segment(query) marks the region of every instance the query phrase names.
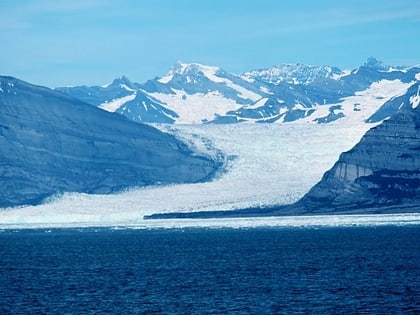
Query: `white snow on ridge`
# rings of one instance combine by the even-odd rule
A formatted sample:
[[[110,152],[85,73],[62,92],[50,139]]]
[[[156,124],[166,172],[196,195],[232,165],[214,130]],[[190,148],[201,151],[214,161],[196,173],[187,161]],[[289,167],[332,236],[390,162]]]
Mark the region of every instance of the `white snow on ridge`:
[[[155,213],[218,210],[226,210],[267,205],[285,204],[294,202],[310,189],[335,162],[341,152],[348,150],[358,141],[368,128],[368,124],[352,125],[343,124],[327,125],[305,124],[232,124],[230,125],[160,125],[159,128],[169,131],[202,152],[217,154],[208,144],[208,138],[215,147],[231,157],[227,164],[227,171],[211,182],[140,188],[123,193],[111,195],[93,195],[70,193],[43,205],[18,208],[0,211],[0,228],[6,226],[89,226],[144,225],[143,216]]]
[[[174,75],[177,74],[184,74],[187,69],[191,68],[195,68],[203,72],[204,75],[215,82],[219,82],[219,78],[214,74],[221,68],[209,66],[196,63],[190,63],[192,64],[185,63],[178,61],[175,66],[170,69],[169,72],[162,77],[157,80],[159,82],[165,84],[171,81],[172,80]]]
[[[227,79],[224,80],[224,81],[227,86],[239,92],[240,96],[243,98],[247,99],[251,99],[252,101],[256,101],[261,98],[261,95],[260,95],[238,85]]]
[[[345,116],[337,120],[338,123],[353,124],[359,125],[361,121],[364,121],[376,112],[384,103],[393,98],[405,94],[413,82],[409,83],[404,83],[399,80],[380,80],[382,81],[372,83],[370,87],[366,90],[357,92],[352,96],[342,98],[340,103],[314,106],[315,112],[311,115],[305,118],[298,120],[297,123],[306,123],[315,121],[317,119],[325,117],[329,114],[329,107],[332,106],[340,105],[342,109],[337,109],[333,112],[337,113],[341,112]]]
[[[336,80],[340,80],[342,78],[351,74],[351,70],[346,69],[344,70],[343,70],[341,74],[334,74],[332,75],[332,79]]]
[[[189,64],[178,62],[175,68],[171,69],[168,73],[156,81],[164,84],[168,83],[172,80],[175,73],[183,75],[188,69],[192,68],[196,68],[197,70],[202,72],[205,77],[212,81],[216,83],[223,83],[227,86],[239,92],[240,97],[247,99],[251,99],[252,101],[256,101],[261,98],[261,95],[253,92],[237,84],[226,78],[219,77],[217,74],[220,70],[220,67],[209,66],[195,63]],[[186,78],[189,80],[189,77]]]
[[[219,68],[206,66],[206,67],[202,66],[205,71],[203,72],[207,78],[216,83],[224,83],[229,87],[239,92],[240,96],[246,99],[248,98],[252,100],[252,101],[256,101],[261,98],[261,95],[260,95],[232,82],[232,81],[225,78],[218,77],[216,73],[220,70]]]
[[[364,121],[376,112],[384,103],[393,98],[405,94],[413,83],[404,83],[400,80],[381,80],[381,81],[372,83],[368,90],[356,92],[354,96],[344,98],[341,104],[345,115],[349,122]],[[362,110],[354,113],[354,106],[358,104]]]
[[[417,94],[412,96],[411,96],[409,100],[412,106],[412,108],[417,108],[417,107],[420,103],[420,87],[419,85],[417,92]]]
[[[158,79],[157,81],[161,83],[165,84],[171,81],[173,77],[173,74],[172,73],[168,73],[168,74]]]
[[[99,105],[98,107],[110,112],[114,112],[118,110],[121,106],[130,101],[136,98],[136,93],[132,93],[134,94],[131,94],[121,98],[115,99],[109,102],[105,102]]]
[[[120,84],[120,86],[119,84],[120,88],[122,88],[130,92],[136,92],[136,90],[131,88],[125,84]]]
[[[244,108],[249,109],[256,109],[260,107],[264,106],[268,99],[269,98],[262,98],[260,99],[253,104],[252,105],[248,105],[244,106]]]
[[[222,115],[229,111],[238,109],[242,106],[233,101],[224,97],[217,92],[210,92],[206,94],[198,93],[190,95],[180,90],[173,90],[176,94],[153,93],[149,93],[150,96],[158,100],[162,103],[169,109],[177,113],[180,117],[176,119],[176,124],[201,124],[203,119],[209,120],[213,120],[217,114]]]

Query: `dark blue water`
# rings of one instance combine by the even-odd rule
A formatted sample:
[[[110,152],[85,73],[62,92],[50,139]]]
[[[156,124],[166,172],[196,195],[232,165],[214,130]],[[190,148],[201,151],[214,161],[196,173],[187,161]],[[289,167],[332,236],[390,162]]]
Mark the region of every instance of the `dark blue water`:
[[[143,230],[53,230],[49,232],[40,230],[12,232],[4,231],[0,233],[0,314],[92,314],[96,313],[131,314],[167,313],[184,314],[221,314],[225,313],[250,314],[416,314],[420,313],[420,227],[294,229],[259,229],[237,230],[229,229]]]

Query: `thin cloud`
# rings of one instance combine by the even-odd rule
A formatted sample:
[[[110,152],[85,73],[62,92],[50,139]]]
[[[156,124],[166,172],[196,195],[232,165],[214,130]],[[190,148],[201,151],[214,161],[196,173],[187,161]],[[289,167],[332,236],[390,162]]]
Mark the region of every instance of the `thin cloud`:
[[[297,34],[343,27],[358,26],[377,23],[384,23],[394,21],[410,21],[416,23],[420,22],[420,7],[403,8],[395,8],[391,9],[384,7],[379,10],[375,8],[359,9],[359,10],[344,8],[339,8],[328,10],[313,12],[300,13],[300,12],[291,13],[283,19],[279,17],[278,21],[273,27],[265,29],[259,27],[257,31],[245,33],[243,36],[250,38],[264,38],[285,35]]]
[[[28,28],[32,26],[32,21],[41,18],[45,15],[54,14],[73,14],[77,12],[89,11],[90,10],[104,8],[110,2],[105,0],[81,0],[65,1],[43,0],[44,1],[29,2],[19,1],[6,5],[0,5],[0,30],[20,30]]]

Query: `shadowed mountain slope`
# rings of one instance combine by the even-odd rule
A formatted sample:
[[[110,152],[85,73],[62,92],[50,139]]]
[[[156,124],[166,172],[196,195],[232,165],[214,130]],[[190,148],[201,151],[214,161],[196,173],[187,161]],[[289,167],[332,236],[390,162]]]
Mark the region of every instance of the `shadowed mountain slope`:
[[[420,204],[420,119],[419,94],[419,85],[417,84],[410,89],[400,105],[403,109],[381,124],[369,130],[359,143],[351,150],[342,154],[332,169],[325,173],[321,181],[310,190],[296,205],[310,212],[320,212],[344,210],[414,204]]]
[[[27,204],[39,204],[45,197],[64,192],[111,193],[135,186],[187,182],[196,182],[210,179],[220,164],[210,158],[195,154],[181,142],[169,135],[149,126],[132,122],[120,115],[104,111],[59,92],[33,85],[11,77],[0,77],[0,207],[6,207]]]

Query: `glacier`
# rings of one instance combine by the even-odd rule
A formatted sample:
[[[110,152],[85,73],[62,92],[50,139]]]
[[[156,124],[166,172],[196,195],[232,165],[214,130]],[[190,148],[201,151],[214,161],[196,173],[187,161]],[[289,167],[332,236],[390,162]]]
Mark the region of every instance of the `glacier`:
[[[291,123],[287,124],[180,125],[155,125],[160,129],[174,135],[185,142],[196,151],[219,156],[222,152],[226,156],[225,169],[214,181],[202,183],[156,186],[134,189],[122,193],[106,195],[93,195],[78,193],[69,193],[51,198],[44,204],[37,206],[27,206],[0,210],[0,228],[107,226],[126,226],[149,227],[184,226],[186,221],[169,220],[165,221],[143,220],[144,216],[158,213],[222,210],[231,210],[252,207],[288,204],[297,201],[316,183],[320,180],[324,172],[332,166],[341,152],[348,150],[357,143],[370,126],[369,124],[333,124],[323,125]],[[285,224],[283,219],[256,219],[229,220],[191,221],[188,226],[226,226],[247,225],[251,226],[272,225]],[[393,216],[389,219],[378,219],[397,223],[402,221]],[[414,216],[414,222],[419,218]]]
[[[143,217],[157,213],[230,210],[289,204],[298,200],[321,179],[323,174],[334,165],[341,153],[351,149],[369,129],[380,123],[381,119],[370,119],[379,108],[394,107],[394,103],[413,86],[414,81],[402,81],[396,76],[376,81],[350,95],[339,98],[337,103],[332,103],[328,106],[314,105],[317,110],[313,115],[303,117],[292,122],[281,119],[272,124],[245,123],[241,124],[151,124],[161,130],[170,133],[190,146],[193,151],[224,159],[224,170],[212,181],[203,183],[164,185],[133,189],[118,194],[96,195],[69,193],[51,198],[43,205],[0,209],[0,228],[21,227],[102,226],[173,226],[187,221],[161,221],[153,223]],[[177,99],[172,109],[180,112],[178,123],[200,121],[199,111],[188,107],[182,108],[183,96],[188,100],[197,102],[204,95],[190,94],[172,90],[166,97]],[[136,101],[147,106],[140,90],[135,90],[125,77],[115,82],[124,92],[110,102],[100,104],[115,105],[127,97],[132,97],[130,93],[137,91]],[[235,226],[235,221],[257,226],[267,221],[261,218],[247,219],[229,219],[194,221],[188,224],[192,226],[199,224]],[[206,75],[227,87],[230,83],[224,79],[214,79],[217,68],[203,68]],[[222,112],[229,106],[239,106],[232,99],[228,105],[225,100],[216,102]],[[328,124],[314,123],[314,118],[319,120],[341,114],[342,118],[329,120]],[[259,102],[265,102],[267,98],[262,98],[254,104],[245,104],[244,108],[259,110]],[[214,116],[214,108],[201,111],[201,115]],[[397,223],[402,220],[391,217],[383,220]],[[214,90],[207,97],[222,98]],[[276,225],[282,219],[265,219]],[[160,86],[153,96],[159,95],[164,87]],[[243,97],[254,98],[253,94],[246,95],[241,91]],[[157,110],[159,103],[148,105]],[[160,80],[165,82],[173,78],[169,76]],[[412,103],[417,105],[418,93]],[[177,116],[175,112],[169,111],[168,115]],[[357,217],[349,217],[350,223]],[[366,223],[372,219],[360,219]]]

